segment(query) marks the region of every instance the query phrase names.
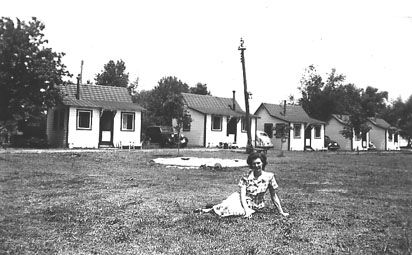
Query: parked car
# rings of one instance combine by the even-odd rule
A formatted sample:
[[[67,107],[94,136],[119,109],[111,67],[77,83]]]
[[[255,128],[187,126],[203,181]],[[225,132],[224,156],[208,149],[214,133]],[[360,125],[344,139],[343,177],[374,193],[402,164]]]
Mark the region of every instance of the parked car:
[[[256,147],[263,148],[273,148],[273,143],[271,141],[270,137],[263,131],[257,130],[256,135]]]
[[[371,142],[369,142],[368,150],[377,150],[376,146]]]
[[[145,142],[156,143],[157,143],[162,147],[176,147],[178,144],[179,139],[178,136],[179,136],[177,132],[170,126],[149,126],[146,130],[146,135]],[[188,138],[186,137],[182,134],[180,134],[180,147],[183,148],[187,146],[188,142]]]
[[[324,141],[324,147],[328,149],[328,150],[335,151],[339,149],[340,149],[340,145],[335,141],[330,139],[330,137],[329,136],[325,136]]]

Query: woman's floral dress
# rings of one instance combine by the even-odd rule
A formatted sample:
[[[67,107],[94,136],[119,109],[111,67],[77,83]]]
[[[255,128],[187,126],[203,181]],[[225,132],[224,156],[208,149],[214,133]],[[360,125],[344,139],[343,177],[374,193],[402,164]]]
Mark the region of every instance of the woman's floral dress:
[[[274,189],[278,188],[278,185],[276,181],[273,173],[269,172],[262,171],[262,174],[257,178],[254,177],[253,170],[249,174],[241,178],[239,182],[239,187],[246,186],[246,201],[248,206],[253,210],[257,210],[262,209],[265,205],[264,200],[264,196],[270,185]],[[216,214],[222,217],[231,216],[237,216],[244,215],[245,211],[241,203],[239,191],[232,194],[220,204],[213,206],[213,209]]]

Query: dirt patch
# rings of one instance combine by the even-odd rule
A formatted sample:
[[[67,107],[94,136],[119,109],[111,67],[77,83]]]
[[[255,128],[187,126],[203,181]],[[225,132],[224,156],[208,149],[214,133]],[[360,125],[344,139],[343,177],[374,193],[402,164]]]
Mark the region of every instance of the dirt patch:
[[[219,166],[219,168],[232,167],[243,167],[247,166],[246,160],[236,159],[207,158],[186,157],[176,157],[172,158],[157,158],[152,160],[152,162],[159,164],[171,166],[190,168],[209,167],[214,167]]]

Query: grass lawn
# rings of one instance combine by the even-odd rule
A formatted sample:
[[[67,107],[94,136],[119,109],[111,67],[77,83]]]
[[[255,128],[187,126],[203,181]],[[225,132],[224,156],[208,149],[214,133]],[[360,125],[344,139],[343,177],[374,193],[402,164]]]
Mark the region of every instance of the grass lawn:
[[[175,150],[153,151],[109,151],[76,153],[0,154],[0,254],[322,254],[411,254],[412,232],[412,153],[364,153],[286,152],[284,157],[277,157],[278,151],[268,151],[269,164],[266,170],[275,172],[279,187],[279,195],[286,212],[291,216],[283,219],[274,209],[267,195],[268,209],[262,213],[258,213],[248,220],[241,217],[219,218],[211,214],[193,214],[193,210],[206,204],[219,202],[238,189],[237,184],[240,176],[246,172],[248,168],[200,169],[180,169],[151,164],[150,160],[157,157],[176,154]],[[247,154],[228,151],[195,151],[183,150],[183,156],[232,158],[245,159]]]

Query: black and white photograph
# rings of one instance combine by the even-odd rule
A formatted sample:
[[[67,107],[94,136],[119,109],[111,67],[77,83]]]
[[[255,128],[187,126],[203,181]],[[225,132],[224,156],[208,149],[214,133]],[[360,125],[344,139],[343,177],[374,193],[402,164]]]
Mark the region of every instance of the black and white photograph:
[[[18,0],[1,2],[0,24],[0,254],[56,254],[60,255],[95,254],[248,254],[412,254],[412,1],[408,0],[328,0],[221,0],[157,0],[85,1]]]

